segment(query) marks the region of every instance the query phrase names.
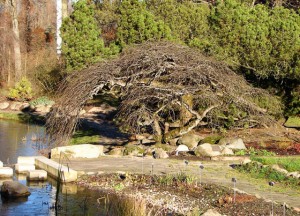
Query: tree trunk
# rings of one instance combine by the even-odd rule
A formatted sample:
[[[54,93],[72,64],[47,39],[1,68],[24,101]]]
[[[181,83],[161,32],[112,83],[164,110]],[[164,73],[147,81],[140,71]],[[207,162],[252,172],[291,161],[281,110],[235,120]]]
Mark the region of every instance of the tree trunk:
[[[19,29],[18,20],[17,7],[16,0],[9,0],[11,16],[12,16],[12,20],[13,36],[14,57],[15,73],[15,79],[18,80],[21,78],[22,74],[22,62],[21,55],[20,42]]]
[[[193,115],[185,106],[181,106],[180,113],[180,118],[181,126],[184,126],[192,119]],[[186,104],[189,108],[193,109],[193,96],[190,94],[186,94],[188,95],[183,95],[182,98],[182,102]]]
[[[185,106],[186,109],[191,113],[196,116],[196,119],[191,121],[185,126],[178,128],[168,132],[169,133],[164,134],[163,141],[166,143],[170,141],[170,140],[183,135],[191,131],[199,125],[204,117],[206,116],[208,112],[220,105],[213,105],[207,108],[201,115],[195,111],[191,109],[188,105],[183,103],[179,103],[180,105]]]
[[[62,0],[56,0],[56,19],[57,17],[56,22],[57,20],[56,25],[56,34],[57,42],[56,40],[57,44],[57,55],[60,56],[61,54],[62,39],[60,34],[60,30],[62,23]]]

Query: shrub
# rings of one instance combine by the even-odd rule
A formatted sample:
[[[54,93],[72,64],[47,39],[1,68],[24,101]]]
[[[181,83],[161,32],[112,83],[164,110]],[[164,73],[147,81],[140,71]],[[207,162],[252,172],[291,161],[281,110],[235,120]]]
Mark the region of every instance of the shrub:
[[[42,105],[46,106],[49,105],[53,105],[54,103],[55,102],[51,100],[47,97],[45,96],[41,96],[43,97],[40,97],[34,100],[29,102],[29,104],[33,106]]]
[[[17,82],[13,88],[10,88],[8,97],[13,100],[22,101],[27,101],[31,99],[32,97],[32,89],[30,81],[26,78],[24,77],[18,82]]]

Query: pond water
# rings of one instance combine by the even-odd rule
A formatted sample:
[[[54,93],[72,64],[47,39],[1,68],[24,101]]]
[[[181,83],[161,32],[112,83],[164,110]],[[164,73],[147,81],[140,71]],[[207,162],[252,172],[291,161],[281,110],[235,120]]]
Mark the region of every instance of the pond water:
[[[23,215],[30,216],[35,215],[39,216],[44,215],[108,215],[104,207],[100,208],[96,199],[105,197],[106,195],[99,191],[94,191],[83,188],[73,184],[63,185],[60,186],[61,190],[57,200],[56,198],[57,185],[56,181],[50,178],[44,182],[26,182],[26,176],[19,175],[15,175],[12,180],[17,180],[30,188],[31,195],[27,198],[12,199],[8,200],[1,197],[0,202],[0,215],[3,216],[10,215],[14,216]],[[15,164],[18,156],[31,156],[38,155],[38,150],[44,147],[44,141],[36,141],[45,136],[45,131],[43,127],[18,123],[18,122],[2,120],[0,118],[0,161],[2,161],[5,166]],[[55,201],[58,200],[58,208],[54,209]],[[2,182],[7,179],[0,179],[0,186]]]

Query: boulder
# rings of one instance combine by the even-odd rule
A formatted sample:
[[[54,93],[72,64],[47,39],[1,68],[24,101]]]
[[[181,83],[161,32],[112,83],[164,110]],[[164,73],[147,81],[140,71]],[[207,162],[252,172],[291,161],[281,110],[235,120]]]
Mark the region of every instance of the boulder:
[[[222,137],[223,136],[217,135],[213,135],[205,137],[203,140],[202,139],[200,143],[202,144],[206,143],[213,144],[217,143]]]
[[[288,177],[298,178],[299,175],[300,177],[299,172],[295,171],[296,172],[290,172],[285,175]]]
[[[128,145],[128,144],[125,146],[124,155],[135,156],[139,156],[145,152],[144,148],[142,146],[132,145]]]
[[[26,186],[22,184],[17,181],[5,181],[1,187],[1,195],[5,197],[21,197],[26,196],[26,197],[30,195],[29,188]]]
[[[169,139],[169,144],[173,146],[176,146],[177,144],[177,140],[178,142],[179,138],[175,138],[170,140]]]
[[[241,163],[243,165],[250,163],[251,163],[251,159],[247,158],[246,158],[242,160]]]
[[[104,155],[103,151],[103,147],[102,145],[82,144],[81,145],[77,145],[69,146],[58,147],[51,149],[51,158],[60,158],[60,154],[62,153],[65,155],[69,158],[97,158],[100,156]]]
[[[43,181],[47,179],[47,172],[44,170],[31,170],[33,171],[28,171],[27,174],[27,180],[34,181]]]
[[[22,106],[22,103],[20,102],[14,102],[10,104],[10,109],[13,110],[17,111],[21,110]]]
[[[233,150],[227,147],[225,147],[221,152],[222,155],[234,155],[234,152],[232,151]]]
[[[29,164],[15,164],[15,167],[16,173],[27,173],[28,171],[35,170],[35,165]]]
[[[178,143],[179,144],[185,145],[189,147],[189,149],[193,149],[197,147],[199,142],[203,139],[205,138],[201,136],[193,133],[188,133],[186,134],[185,134],[181,137],[179,138]]]
[[[9,167],[0,167],[0,178],[8,178],[13,176],[13,169]]]
[[[118,156],[123,156],[124,152],[124,148],[116,148],[112,149],[109,153],[109,155]]]
[[[166,151],[161,148],[156,148],[158,149],[155,149],[154,153],[155,155],[156,160],[157,159],[162,159],[170,157],[169,156]]]
[[[203,212],[202,216],[222,216],[220,213],[215,210],[211,209],[207,210],[204,214]]]
[[[5,181],[13,181],[12,178],[0,178],[0,190],[1,192],[1,187]]]
[[[30,104],[26,102],[22,103],[22,104],[20,108],[21,110],[25,109],[29,109],[30,108]]]
[[[7,102],[1,102],[0,105],[0,110],[3,110],[8,108],[9,107],[9,103]]]
[[[222,152],[221,154],[222,148],[220,146],[212,145],[208,143],[204,143],[206,144],[202,144],[197,147],[195,151],[194,151],[196,156],[210,156],[208,157],[218,156],[222,154]]]
[[[271,168],[278,172],[285,174],[288,174],[288,171],[280,167],[278,166],[280,165],[275,164],[271,166]]]
[[[51,106],[40,105],[36,105],[35,107],[35,111],[37,112],[46,113],[50,112]]]
[[[223,138],[217,143],[221,146],[226,146],[228,148],[232,149],[236,149],[240,150],[242,149],[246,149],[246,147],[242,139],[240,138]]]
[[[179,152],[188,152],[189,150],[189,148],[185,145],[180,145],[176,148],[175,152],[176,150],[176,154],[177,156]]]
[[[142,140],[141,143],[144,144],[148,144],[155,143],[155,140],[151,140],[146,138]]]

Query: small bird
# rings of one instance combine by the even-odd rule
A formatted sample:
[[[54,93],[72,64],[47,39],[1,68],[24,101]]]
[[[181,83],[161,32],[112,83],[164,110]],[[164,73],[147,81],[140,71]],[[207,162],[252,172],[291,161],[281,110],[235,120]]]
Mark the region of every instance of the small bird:
[[[269,182],[269,186],[274,186],[275,184],[275,182],[271,182],[273,181]]]
[[[126,175],[122,174],[119,175],[121,176],[119,176],[121,180],[122,180],[126,179]]]

